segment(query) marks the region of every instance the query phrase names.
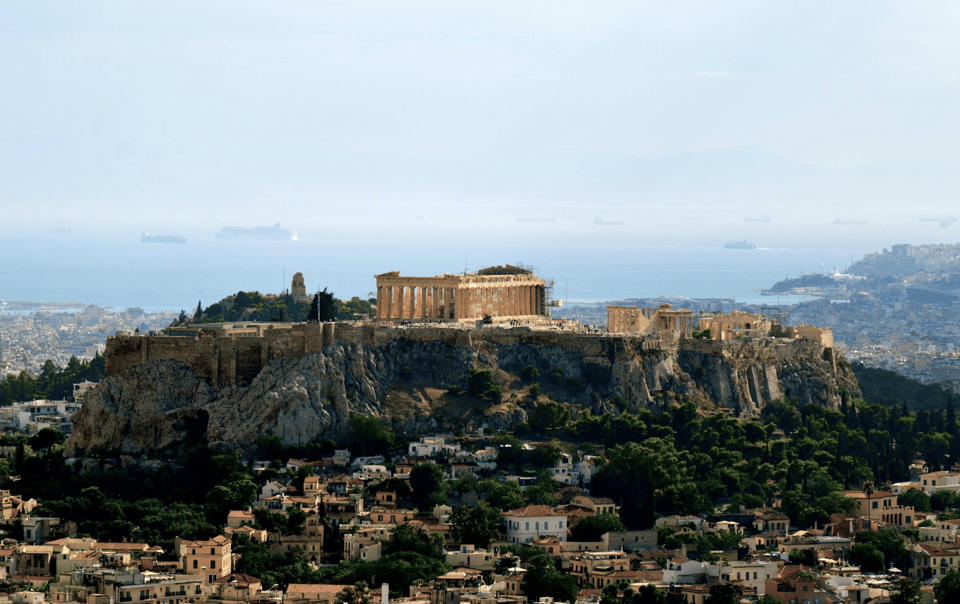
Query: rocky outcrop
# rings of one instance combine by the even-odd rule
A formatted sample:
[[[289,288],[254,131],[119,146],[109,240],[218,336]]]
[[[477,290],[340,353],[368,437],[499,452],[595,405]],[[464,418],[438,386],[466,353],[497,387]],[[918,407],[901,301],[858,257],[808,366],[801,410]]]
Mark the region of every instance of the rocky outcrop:
[[[774,340],[717,342],[659,337],[631,337],[521,329],[482,328],[478,329],[408,328],[380,328],[361,337],[344,337],[302,356],[271,361],[247,384],[216,388],[209,377],[196,372],[197,363],[173,358],[149,360],[107,377],[85,400],[68,443],[68,456],[98,451],[138,454],[201,441],[249,450],[263,434],[280,435],[289,445],[342,437],[353,413],[383,417],[398,431],[412,434],[454,429],[507,428],[525,420],[537,399],[526,394],[533,380],[540,384],[545,396],[599,412],[612,409],[659,409],[674,401],[692,400],[705,409],[723,408],[742,416],[756,416],[768,401],[788,396],[801,403],[838,407],[842,391],[856,397],[860,392],[852,372],[834,359],[834,351],[811,342]],[[464,394],[470,369],[488,369],[505,391],[501,402]],[[525,366],[537,369],[540,378],[525,381],[520,378]]]

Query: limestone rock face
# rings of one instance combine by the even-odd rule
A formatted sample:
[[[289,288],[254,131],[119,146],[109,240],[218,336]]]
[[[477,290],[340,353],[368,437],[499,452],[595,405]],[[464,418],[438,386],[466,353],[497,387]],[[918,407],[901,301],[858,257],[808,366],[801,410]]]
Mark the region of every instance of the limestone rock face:
[[[122,375],[104,380],[87,396],[81,409],[73,418],[74,428],[67,445],[67,455],[72,455],[78,445],[85,451],[100,450],[104,451],[133,452],[164,449],[194,439],[202,439],[207,427],[207,415],[202,409],[213,400],[214,393],[209,384],[196,376],[186,363],[173,360],[140,365]]]
[[[248,384],[215,388],[182,360],[164,359],[148,361],[106,378],[87,398],[74,420],[74,431],[67,443],[67,456],[102,451],[133,455],[204,441],[250,452],[261,435],[279,435],[290,445],[343,437],[352,414],[383,417],[398,433],[419,434],[443,430],[507,429],[526,420],[538,399],[526,395],[530,384],[519,377],[526,366],[537,368],[544,396],[600,412],[660,410],[668,403],[690,400],[705,409],[726,409],[745,418],[758,415],[767,402],[786,396],[803,403],[838,408],[841,395],[860,396],[856,379],[844,363],[834,360],[834,351],[809,342],[779,343],[726,342],[556,334],[520,330],[484,329],[451,337],[434,337],[434,330],[398,329],[369,340],[339,340],[317,352],[267,364]],[[474,368],[488,369],[505,390],[503,402],[455,393],[467,388],[469,371]]]

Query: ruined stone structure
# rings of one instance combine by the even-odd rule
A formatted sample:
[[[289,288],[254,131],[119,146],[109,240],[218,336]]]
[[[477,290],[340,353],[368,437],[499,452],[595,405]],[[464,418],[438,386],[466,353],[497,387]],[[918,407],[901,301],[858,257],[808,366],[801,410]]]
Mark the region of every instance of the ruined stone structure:
[[[468,321],[489,317],[493,319],[507,319],[536,316],[549,316],[546,297],[546,282],[526,269],[508,265],[483,269],[475,273],[463,275],[446,274],[434,277],[401,277],[398,271],[377,275],[377,320]]]
[[[699,331],[710,330],[710,339],[722,341],[739,338],[764,338],[768,337],[788,339],[803,338],[817,343],[830,349],[835,345],[831,328],[819,328],[807,325],[801,325],[794,327],[781,325],[776,321],[760,314],[735,311],[728,314],[715,314],[699,317]],[[607,306],[607,326],[609,331],[642,334],[649,334],[666,332],[675,334],[681,337],[691,337],[694,318],[691,309],[672,309],[671,304],[664,304],[657,308],[644,308],[617,306]]]
[[[607,306],[607,326],[610,331],[647,334],[658,330],[662,330],[677,333],[684,337],[691,337],[693,326],[693,312],[689,309],[678,309],[674,310],[670,304],[663,304],[656,308],[645,308],[614,306]]]
[[[334,323],[245,323],[241,324],[207,324],[169,329],[170,336],[114,336],[107,339],[111,352],[105,358],[106,374],[114,375],[151,360],[176,359],[186,361],[200,377],[209,381],[215,387],[248,383],[270,362],[282,359],[291,359],[322,350],[323,346],[333,344]]]
[[[809,325],[785,326],[760,314],[737,311],[727,314],[718,314],[700,318],[700,330],[710,329],[711,338],[717,340],[725,340],[741,337],[771,337],[789,339],[803,338],[820,344],[828,348],[833,348],[834,344],[833,331],[829,328],[819,328]]]
[[[771,335],[775,326],[779,327],[778,323],[759,314],[738,311],[734,311],[729,314],[717,314],[700,318],[700,331],[710,329],[711,339],[724,340],[739,337],[763,337]]]
[[[308,297],[306,291],[304,279],[302,273],[298,272],[293,275],[291,286],[291,295],[297,299],[307,299]]]

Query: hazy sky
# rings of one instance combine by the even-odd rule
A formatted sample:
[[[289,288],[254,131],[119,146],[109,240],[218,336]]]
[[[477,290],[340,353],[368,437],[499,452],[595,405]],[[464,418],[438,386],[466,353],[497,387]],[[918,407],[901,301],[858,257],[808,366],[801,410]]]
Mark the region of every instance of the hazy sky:
[[[623,177],[602,158],[613,156],[634,160],[756,147],[749,160],[762,167],[769,158],[834,170],[878,163],[960,163],[960,4],[950,0],[916,2],[848,1],[521,1],[498,2],[230,1],[6,2],[0,10],[0,205],[9,223],[62,216],[76,223],[86,218],[131,222],[134,228],[196,220],[212,225],[293,222],[307,212],[369,218],[357,204],[395,205],[414,214],[449,205],[467,211],[475,201],[538,209],[558,201],[588,208],[624,205],[626,199],[674,208],[691,191],[672,199],[667,184],[633,197],[629,179],[613,191],[590,194]],[[931,210],[954,211],[937,189],[916,202]],[[675,182],[697,182],[700,175],[679,171]],[[578,182],[568,166],[589,165]]]

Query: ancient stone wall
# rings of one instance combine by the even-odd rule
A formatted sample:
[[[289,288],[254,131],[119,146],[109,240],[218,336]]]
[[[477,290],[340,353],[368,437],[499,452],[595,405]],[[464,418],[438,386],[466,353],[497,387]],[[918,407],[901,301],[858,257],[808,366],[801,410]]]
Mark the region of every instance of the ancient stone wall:
[[[395,341],[437,343],[462,347],[481,347],[487,345],[498,347],[522,345],[572,351],[586,358],[614,360],[648,352],[678,353],[685,352],[735,359],[747,358],[765,364],[779,364],[795,358],[824,359],[835,368],[834,351],[811,339],[779,340],[772,338],[729,340],[703,340],[686,338],[671,330],[651,335],[600,334],[521,327],[486,327],[474,329],[435,326],[401,327],[370,323],[302,323],[287,329],[264,330],[259,337],[239,337],[217,334],[216,330],[202,331],[195,337],[120,335],[108,338],[105,356],[107,376],[117,375],[147,361],[171,359],[184,361],[201,377],[216,387],[249,384],[265,366],[277,360],[293,360],[334,346],[358,344],[371,349],[383,349]]]

